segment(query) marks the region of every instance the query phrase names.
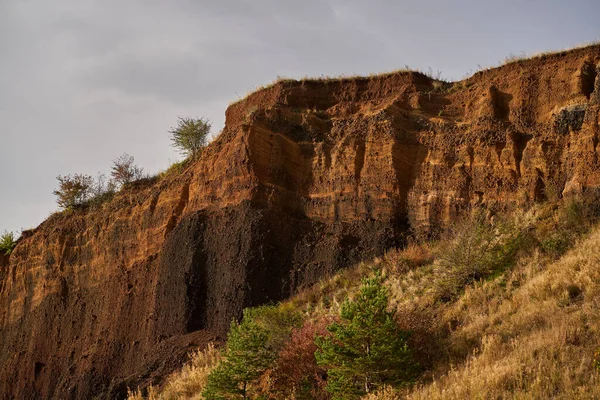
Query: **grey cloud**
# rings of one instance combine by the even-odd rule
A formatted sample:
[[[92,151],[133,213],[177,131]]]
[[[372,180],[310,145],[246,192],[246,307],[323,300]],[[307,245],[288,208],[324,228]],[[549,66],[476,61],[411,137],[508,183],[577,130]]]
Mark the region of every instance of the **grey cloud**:
[[[211,31],[210,36],[194,35],[198,27],[190,27],[190,33],[197,41],[186,38],[173,49],[157,47],[151,51],[139,52],[131,51],[128,46],[113,51],[110,56],[100,58],[94,66],[83,73],[82,79],[92,87],[102,87],[109,86],[130,94],[153,96],[176,104],[187,103],[204,103],[213,99],[221,99],[248,86],[248,81],[257,85],[273,79],[278,75],[316,73],[329,73],[326,68],[343,66],[354,71],[362,70],[378,56],[376,38],[348,24],[338,23],[331,7],[323,7],[323,2],[308,2],[312,7],[297,9],[286,9],[278,2],[250,2],[238,1],[236,6],[228,3],[231,10],[246,10],[241,20],[236,18],[238,14],[227,14],[223,6],[212,6],[207,9],[185,2],[187,6],[202,14],[201,21],[206,20],[206,14],[223,20],[206,22],[207,24],[226,27],[226,34],[220,35],[222,31]]]
[[[293,77],[382,72],[409,65],[416,68],[442,70],[446,76],[457,78],[480,65],[492,65],[507,54],[560,48],[599,38],[596,15],[600,14],[600,2],[589,0],[526,2],[519,0],[493,3],[469,0],[463,2],[374,0],[200,0],[0,0],[0,170],[12,172],[0,175],[0,230],[33,226],[56,208],[52,194],[56,175],[72,172],[94,173],[107,170],[111,160],[126,151],[152,173],[180,157],[170,148],[167,132],[180,114],[210,117],[216,134],[222,125],[227,104],[279,76]]]

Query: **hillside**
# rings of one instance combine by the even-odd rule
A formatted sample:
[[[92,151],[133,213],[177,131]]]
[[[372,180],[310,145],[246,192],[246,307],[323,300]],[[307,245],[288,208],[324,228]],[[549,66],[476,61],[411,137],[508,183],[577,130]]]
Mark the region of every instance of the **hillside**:
[[[394,390],[389,386],[363,398],[369,400],[499,398],[549,399],[595,398],[599,397],[600,319],[597,304],[600,299],[600,224],[600,208],[597,196],[590,202],[570,201],[552,201],[537,205],[525,212],[510,213],[487,222],[475,216],[460,221],[458,226],[438,241],[413,242],[407,248],[389,251],[382,257],[345,270],[311,288],[304,290],[276,307],[283,316],[300,309],[303,321],[300,327],[292,328],[290,336],[267,371],[252,385],[250,398],[264,397],[272,399],[331,398],[311,374],[319,370],[314,360],[314,349],[298,339],[306,337],[312,342],[314,333],[325,331],[320,326],[333,320],[345,300],[356,298],[361,279],[378,272],[383,274],[392,309],[400,326],[412,332],[410,345],[421,368],[421,374],[414,384]],[[132,393],[129,400],[200,399],[208,375],[220,358],[219,351],[212,348],[208,351],[194,353],[190,363],[167,379],[162,387],[146,388],[144,396]],[[265,326],[277,336],[282,331],[272,322]]]
[[[127,387],[163,376],[180,365],[188,351],[225,336],[232,318],[240,316],[243,308],[281,300],[348,266],[383,255],[387,249],[403,246],[410,231],[421,237],[436,236],[474,208],[488,209],[491,214],[530,207],[551,197],[572,197],[600,186],[598,154],[600,83],[598,71],[600,45],[515,62],[478,73],[462,82],[439,82],[421,73],[406,71],[364,78],[278,82],[228,107],[224,132],[181,172],[139,183],[98,208],[53,215],[37,228],[24,234],[8,261],[0,260],[0,392],[3,398],[89,398],[109,390],[124,397]]]

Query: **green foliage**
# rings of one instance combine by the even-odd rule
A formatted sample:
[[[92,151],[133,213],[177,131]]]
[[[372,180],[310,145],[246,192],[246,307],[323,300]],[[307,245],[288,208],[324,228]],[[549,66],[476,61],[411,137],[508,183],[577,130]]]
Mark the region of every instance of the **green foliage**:
[[[115,182],[106,178],[104,174],[99,173],[95,179],[91,175],[77,174],[62,176],[58,176],[59,188],[52,193],[57,196],[57,202],[59,206],[65,210],[69,210],[86,207],[97,207],[113,198],[116,191],[116,187]]]
[[[340,311],[341,321],[332,323],[328,328],[331,336],[318,336],[314,339],[318,349],[315,355],[318,365],[328,368],[327,390],[332,394],[334,399],[352,399],[368,393],[384,384],[397,385],[410,382],[415,375],[417,368],[407,344],[408,332],[402,331],[397,325],[394,312],[388,311],[388,293],[381,281],[381,276],[377,274],[370,278],[364,279],[356,299],[344,302]]]
[[[160,172],[159,175],[159,179],[163,179],[167,176],[173,174],[178,174],[182,173],[185,169],[189,162],[189,159],[184,159],[184,160],[177,162],[175,162],[169,166],[170,167],[165,170]]]
[[[542,239],[540,242],[540,246],[543,252],[553,256],[558,257],[566,252],[572,245],[572,241],[573,239],[569,231],[558,230],[560,231],[555,231]]]
[[[80,174],[72,174],[74,175],[58,176],[59,188],[52,193],[57,196],[57,202],[59,206],[64,209],[71,209],[83,205],[90,197],[92,193],[92,188],[94,181],[90,175]]]
[[[244,318],[249,319],[268,331],[268,346],[275,351],[279,351],[284,346],[286,341],[290,338],[291,333],[293,329],[301,327],[303,322],[302,315],[298,312],[289,304],[281,304],[277,305],[268,305],[250,308],[245,311]]]
[[[14,233],[12,232],[5,231],[0,237],[0,254],[9,255],[11,254],[13,250],[16,245],[16,241]]]
[[[103,204],[111,200],[114,196],[116,192],[116,185],[114,181],[106,178],[104,174],[99,173],[94,180],[91,189],[89,198],[85,201],[85,205],[92,207],[98,207]]]
[[[275,361],[277,352],[289,338],[292,329],[302,323],[300,315],[283,307],[268,306],[246,309],[241,323],[232,322],[225,350],[223,355],[225,360],[210,373],[203,395],[207,399],[248,399],[252,391],[252,383],[264,373]]]
[[[208,137],[211,128],[211,124],[209,120],[204,118],[179,117],[177,127],[170,129],[172,145],[187,157],[194,157],[200,152],[202,148],[206,146],[208,142]]]
[[[600,347],[595,350],[593,358],[593,365],[596,370],[596,371],[600,372]]]
[[[436,297],[443,301],[449,301],[454,299],[461,293],[465,286],[475,281],[491,277],[503,271],[514,264],[518,250],[527,244],[526,238],[520,228],[514,221],[504,220],[498,220],[493,223],[487,220],[483,213],[479,213],[471,218],[457,224],[450,239],[441,242],[438,251],[438,258],[436,286]]]
[[[592,193],[586,196],[582,196],[565,200],[560,205],[556,206],[555,216],[550,223],[542,224],[538,227],[536,232],[542,251],[547,254],[557,258],[564,254],[574,245],[576,240],[583,234],[587,232],[590,228],[598,219],[600,215],[599,205],[597,194]]]

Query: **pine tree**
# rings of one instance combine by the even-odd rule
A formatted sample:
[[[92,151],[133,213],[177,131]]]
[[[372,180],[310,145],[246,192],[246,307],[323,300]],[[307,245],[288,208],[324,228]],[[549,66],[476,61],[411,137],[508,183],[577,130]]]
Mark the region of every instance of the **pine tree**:
[[[328,368],[327,389],[335,399],[348,399],[357,398],[372,391],[383,384],[396,385],[408,382],[414,377],[417,367],[411,356],[407,343],[408,333],[400,329],[395,320],[395,313],[388,311],[388,293],[381,281],[381,276],[379,274],[364,280],[356,300],[343,302],[340,313],[341,321],[332,323],[328,328],[330,336],[317,336],[315,340],[318,348],[315,354],[318,364]]]
[[[240,324],[232,322],[224,355],[225,360],[210,373],[206,387],[203,393],[204,398],[209,400],[232,399],[249,399],[249,385],[256,379],[274,362],[275,354],[269,343],[269,332],[264,327],[259,325],[246,311],[244,317]]]

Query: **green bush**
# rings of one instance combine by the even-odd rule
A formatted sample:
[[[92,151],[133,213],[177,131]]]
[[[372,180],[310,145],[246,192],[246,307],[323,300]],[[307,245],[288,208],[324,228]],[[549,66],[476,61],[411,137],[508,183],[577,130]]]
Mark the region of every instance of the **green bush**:
[[[381,276],[377,274],[370,278],[364,279],[356,299],[347,301],[342,304],[340,315],[341,320],[328,326],[329,336],[318,336],[314,339],[318,349],[315,353],[317,364],[327,369],[327,390],[332,394],[334,399],[354,399],[371,392],[385,384],[396,386],[410,382],[415,377],[418,367],[412,356],[407,344],[408,332],[402,331],[397,324],[394,312],[388,311],[388,293],[381,281]]]
[[[593,364],[596,371],[600,372],[600,347],[595,350],[593,358]]]
[[[449,301],[457,297],[467,285],[475,281],[493,276],[512,266],[516,259],[517,252],[527,244],[526,236],[515,221],[502,220],[492,223],[486,219],[483,213],[477,213],[472,217],[456,224],[448,239],[442,241],[438,248],[438,259],[435,289],[437,299],[444,301]]]
[[[92,188],[95,180],[89,175],[81,174],[72,174],[74,175],[58,176],[59,188],[52,193],[57,196],[57,202],[59,206],[64,209],[72,209],[83,205],[90,197],[92,193]]]
[[[268,331],[268,344],[275,352],[279,351],[290,337],[291,333],[294,328],[298,328],[302,326],[303,320],[302,315],[289,304],[267,305],[245,309],[244,319],[249,319]]]
[[[593,193],[561,201],[554,206],[555,210],[550,224],[542,224],[538,227],[536,232],[541,249],[544,253],[557,258],[564,254],[574,245],[576,240],[583,234],[589,231],[590,227],[597,221],[600,214],[598,208],[598,199]]]
[[[540,244],[541,250],[545,253],[553,256],[558,257],[566,252],[573,244],[574,238],[571,232],[562,230],[564,231],[559,230],[545,237],[540,240]]]
[[[245,315],[241,323],[232,322],[224,355],[225,360],[209,374],[208,381],[203,393],[205,399],[226,399],[233,398],[248,399],[250,392],[250,384],[262,374],[271,365],[275,358],[273,350],[268,344],[269,334],[267,330]]]
[[[200,152],[202,148],[206,146],[208,142],[208,137],[211,128],[211,124],[209,120],[204,118],[179,117],[177,127],[170,129],[172,145],[187,157],[194,157]]]
[[[79,174],[75,174],[57,177],[59,184],[59,188],[52,193],[57,196],[57,203],[62,209],[67,210],[90,207],[97,207],[106,202],[112,199],[116,192],[116,185],[115,181],[106,178],[104,174],[98,173],[96,178],[89,175]]]
[[[256,395],[258,391],[252,384],[268,369],[273,366],[278,352],[289,338],[293,328],[301,325],[302,320],[299,314],[283,306],[263,306],[246,309],[241,323],[232,322],[223,356],[225,360],[210,373],[203,395],[207,399],[246,399]]]
[[[9,255],[11,254],[16,245],[16,241],[14,233],[12,232],[5,231],[0,237],[0,254]]]

